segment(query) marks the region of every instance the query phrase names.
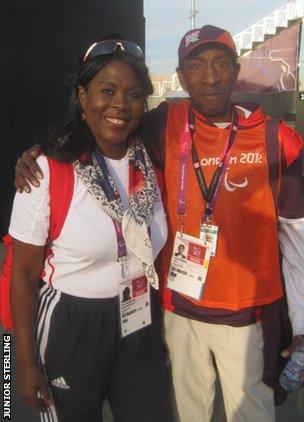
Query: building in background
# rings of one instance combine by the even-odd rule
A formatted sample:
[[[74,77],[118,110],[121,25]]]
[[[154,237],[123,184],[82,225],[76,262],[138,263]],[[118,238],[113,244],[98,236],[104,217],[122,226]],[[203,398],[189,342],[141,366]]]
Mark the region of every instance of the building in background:
[[[239,61],[241,65],[241,70],[233,97],[234,102],[255,102],[260,104],[265,112],[275,117],[282,117],[292,126],[296,128],[304,138],[304,33],[303,28],[304,0],[292,0],[287,3],[240,33],[233,37],[239,54]],[[169,101],[176,100],[188,96],[177,83],[177,74],[170,77],[166,76],[166,80],[159,81],[153,75],[155,89],[151,102],[154,106],[165,100]]]
[[[266,112],[276,117],[283,117],[290,125],[294,127],[304,136],[304,92],[303,68],[304,62],[304,37],[303,30],[304,2],[300,0],[293,0],[283,6],[235,36],[234,39],[240,55],[241,70],[234,94],[234,100],[240,102],[250,101],[259,103]]]
[[[149,98],[148,103],[150,109],[158,106],[161,101],[169,100],[172,98],[174,99],[187,97],[187,94],[181,87],[177,74],[172,75],[151,75],[151,79],[153,84],[154,90],[153,94]]]

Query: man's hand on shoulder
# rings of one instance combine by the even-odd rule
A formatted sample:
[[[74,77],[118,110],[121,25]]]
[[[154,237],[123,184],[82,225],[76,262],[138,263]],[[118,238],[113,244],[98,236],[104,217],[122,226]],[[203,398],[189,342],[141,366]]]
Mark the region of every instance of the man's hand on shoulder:
[[[38,187],[40,184],[39,179],[43,179],[43,174],[40,168],[37,164],[37,159],[41,153],[40,149],[40,145],[35,145],[22,154],[22,155],[17,161],[15,168],[15,177],[14,184],[18,192],[22,192],[24,191],[28,193],[31,191],[31,185]]]

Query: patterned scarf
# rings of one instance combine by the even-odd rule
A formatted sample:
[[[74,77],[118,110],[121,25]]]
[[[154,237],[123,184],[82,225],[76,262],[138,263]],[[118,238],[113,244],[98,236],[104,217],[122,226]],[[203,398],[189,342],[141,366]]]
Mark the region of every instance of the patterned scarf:
[[[129,209],[125,211],[118,191],[107,167],[102,153],[98,150],[93,151],[85,160],[81,159],[74,161],[74,167],[76,172],[82,181],[88,191],[95,199],[104,212],[111,218],[115,225],[122,230],[122,234],[126,245],[142,262],[147,278],[153,287],[158,289],[158,279],[157,274],[154,268],[153,252],[150,238],[148,228],[150,226],[154,203],[157,199],[157,185],[152,164],[148,155],[141,141],[137,140],[131,140],[127,153],[129,160]],[[119,259],[123,267],[125,259]]]

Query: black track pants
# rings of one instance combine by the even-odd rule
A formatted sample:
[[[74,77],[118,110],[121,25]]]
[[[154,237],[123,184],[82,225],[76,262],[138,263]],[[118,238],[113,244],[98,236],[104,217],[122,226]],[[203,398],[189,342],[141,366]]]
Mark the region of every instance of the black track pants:
[[[152,325],[121,339],[119,333],[118,308],[117,298],[105,299],[85,299],[64,294],[45,286],[41,290],[38,320],[37,341],[40,362],[44,369],[54,398],[55,406],[47,414],[41,414],[42,421],[77,422],[102,422],[102,402],[108,398],[116,422],[172,422],[168,370],[166,364],[166,354],[162,341],[162,320],[156,292],[151,291]]]

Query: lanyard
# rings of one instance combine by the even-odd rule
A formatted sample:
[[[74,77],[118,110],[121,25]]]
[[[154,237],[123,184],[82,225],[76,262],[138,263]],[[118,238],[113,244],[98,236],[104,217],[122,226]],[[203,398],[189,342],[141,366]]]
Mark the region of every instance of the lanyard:
[[[180,153],[179,176],[179,191],[177,212],[180,222],[181,227],[180,231],[183,232],[183,228],[186,214],[186,197],[187,175],[187,163],[190,149],[191,139],[189,128],[189,124],[187,120],[185,123],[184,129],[181,136],[179,144],[180,144]]]
[[[194,141],[195,127],[195,118],[191,107],[189,107],[189,112],[188,116],[190,136],[191,136],[191,151],[193,166],[202,196],[206,203],[204,214],[204,218],[208,221],[211,219],[215,205],[216,200],[219,192],[219,188],[222,183],[224,175],[229,163],[231,147],[233,145],[238,128],[238,115],[233,107],[231,122],[228,136],[220,158],[220,162],[212,177],[209,187],[208,188],[202,171]]]
[[[118,191],[113,189],[109,179],[109,172],[105,162],[104,157],[99,150],[95,150],[94,155],[100,168],[102,172],[103,176],[98,175],[98,180],[100,185],[104,191],[109,201],[117,200],[120,196]],[[122,232],[122,228],[121,223],[113,219],[112,219],[114,226],[116,234],[118,252],[117,250],[118,260],[121,262],[127,260],[127,254],[125,241]],[[129,186],[133,184],[130,176],[129,181]],[[131,177],[132,172],[130,172]]]
[[[179,192],[177,212],[181,223],[181,232],[183,227],[186,214],[186,196],[187,174],[187,163],[189,154],[191,148],[191,153],[193,165],[197,180],[200,188],[201,194],[206,203],[204,214],[204,219],[209,222],[211,219],[215,205],[216,200],[219,192],[219,188],[222,183],[230,158],[230,153],[238,128],[238,117],[234,107],[233,109],[231,123],[229,133],[223,150],[220,158],[220,162],[212,177],[209,187],[207,185],[202,171],[194,141],[195,129],[195,116],[190,105],[188,113],[188,119],[185,125],[184,130],[180,139],[180,155]]]

